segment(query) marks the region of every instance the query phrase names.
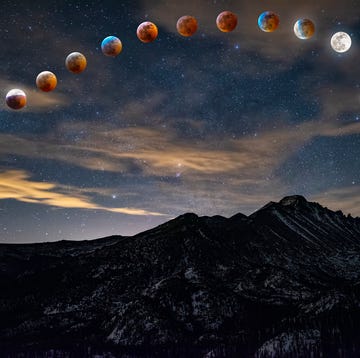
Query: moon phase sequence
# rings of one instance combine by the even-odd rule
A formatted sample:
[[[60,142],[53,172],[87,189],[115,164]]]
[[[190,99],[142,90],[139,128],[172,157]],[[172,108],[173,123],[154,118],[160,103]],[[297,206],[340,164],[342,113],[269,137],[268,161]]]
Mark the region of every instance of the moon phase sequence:
[[[279,27],[280,21],[279,15],[271,11],[265,11],[259,15],[257,23],[259,28],[265,32],[274,32]],[[176,24],[177,31],[181,36],[188,37],[192,36],[198,31],[198,23],[196,18],[190,15],[186,15],[179,18]],[[216,25],[219,30],[226,33],[234,31],[238,23],[238,18],[236,14],[230,11],[223,11],[216,17]],[[158,27],[153,23],[149,21],[145,21],[138,26],[136,33],[139,40],[144,43],[149,43],[155,41],[158,36]],[[304,18],[296,21],[293,29],[294,33],[299,39],[306,40],[310,39],[315,34],[315,26],[312,20]],[[84,71],[87,66],[87,59],[81,52],[72,52],[66,58],[65,65],[68,70],[73,73],[78,74]],[[351,48],[352,42],[351,38],[349,34],[341,31],[336,33],[331,37],[330,44],[333,50],[339,53],[347,52]],[[120,54],[123,48],[121,40],[115,36],[108,36],[101,42],[101,51],[105,56],[114,57]],[[38,89],[44,92],[49,92],[54,90],[57,85],[57,78],[55,74],[49,71],[44,71],[39,73],[36,79],[36,85]],[[5,101],[9,108],[17,110],[23,108],[27,102],[27,96],[23,90],[15,88],[11,90],[7,93]]]

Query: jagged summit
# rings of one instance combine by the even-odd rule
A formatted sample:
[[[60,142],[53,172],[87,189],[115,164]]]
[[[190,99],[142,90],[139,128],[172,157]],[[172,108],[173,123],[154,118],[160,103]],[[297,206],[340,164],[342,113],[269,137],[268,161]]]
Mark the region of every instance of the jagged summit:
[[[283,206],[291,206],[296,207],[300,206],[304,206],[309,202],[303,196],[299,195],[293,195],[291,196],[287,196],[280,200],[279,203],[280,204]]]
[[[253,214],[255,214],[258,212],[265,210],[275,210],[282,207],[296,208],[303,207],[307,207],[309,203],[310,205],[311,203],[306,200],[306,198],[300,195],[292,195],[290,196],[286,196],[282,198],[279,202],[271,201],[262,207]]]

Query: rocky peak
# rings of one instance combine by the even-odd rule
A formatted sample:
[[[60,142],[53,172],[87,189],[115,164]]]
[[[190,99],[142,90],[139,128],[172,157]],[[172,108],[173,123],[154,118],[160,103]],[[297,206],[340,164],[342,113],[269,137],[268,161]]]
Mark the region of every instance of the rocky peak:
[[[178,220],[189,221],[196,221],[198,219],[198,215],[197,214],[189,212],[179,216],[178,219]]]
[[[308,203],[306,199],[303,196],[299,195],[294,195],[290,196],[287,196],[280,200],[279,204],[283,206],[288,206],[295,207],[306,206]]]

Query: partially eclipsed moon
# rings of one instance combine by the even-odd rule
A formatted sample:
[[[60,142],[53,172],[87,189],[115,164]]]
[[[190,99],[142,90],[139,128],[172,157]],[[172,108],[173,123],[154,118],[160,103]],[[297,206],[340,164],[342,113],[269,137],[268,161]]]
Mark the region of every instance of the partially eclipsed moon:
[[[351,38],[347,33],[343,32],[337,32],[332,36],[331,41],[331,46],[335,51],[339,53],[343,53],[349,50],[350,48],[352,43]]]
[[[71,72],[74,73],[80,73],[84,71],[87,65],[86,57],[82,54],[78,52],[71,52],[67,57],[65,61],[66,68]]]
[[[309,39],[314,35],[315,30],[315,26],[313,22],[311,20],[307,19],[298,19],[294,25],[294,32],[296,36],[300,39],[304,40]]]
[[[273,32],[278,28],[280,21],[280,20],[279,16],[275,13],[271,11],[264,11],[258,18],[258,25],[261,30],[265,32]]]
[[[36,79],[36,84],[39,89],[45,92],[49,92],[55,89],[55,88],[57,84],[57,79],[55,74],[49,71],[44,71],[40,73],[39,74]]]
[[[108,36],[102,41],[101,45],[101,49],[103,53],[105,56],[114,57],[118,55],[122,50],[122,44],[119,38],[118,38],[114,36]]]
[[[7,93],[6,98],[6,104],[11,108],[17,110],[22,108],[26,105],[26,101],[27,101],[25,92],[19,89],[12,89]]]

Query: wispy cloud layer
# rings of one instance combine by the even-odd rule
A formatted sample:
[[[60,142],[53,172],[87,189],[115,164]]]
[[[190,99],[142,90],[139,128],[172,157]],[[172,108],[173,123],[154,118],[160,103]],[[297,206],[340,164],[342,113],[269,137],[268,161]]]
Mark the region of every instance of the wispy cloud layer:
[[[35,141],[30,138],[0,134],[0,155],[18,155],[31,158],[53,160],[69,165],[74,165],[90,170],[118,173],[123,178],[133,178],[143,182],[148,194],[142,204],[151,205],[150,191],[157,190],[154,194],[159,210],[171,213],[191,209],[201,213],[209,212],[209,207],[229,213],[241,207],[249,212],[266,201],[287,194],[291,188],[285,185],[280,178],[275,175],[276,169],[290,156],[314,137],[323,136],[328,137],[352,135],[360,133],[360,122],[349,123],[336,121],[315,121],[302,123],[295,128],[289,126],[261,132],[255,137],[246,136],[236,139],[230,138],[208,138],[201,142],[193,142],[179,138],[174,130],[139,127],[115,129],[89,123],[69,124],[67,128],[62,127],[59,131],[86,131],[86,135],[72,144],[49,138]],[[34,202],[61,207],[75,207],[89,209],[98,209],[135,215],[160,215],[159,213],[127,208],[103,208],[93,203],[90,198],[92,194],[65,195],[58,192],[55,184],[31,182],[26,173],[19,171],[2,174],[3,199],[10,193],[18,200]],[[126,188],[130,194],[140,190],[140,186],[133,187],[127,183]],[[157,182],[157,189],[152,188],[145,183],[151,181]],[[11,183],[15,183],[15,190],[9,191]],[[71,191],[79,193],[74,186]],[[5,190],[4,183],[8,183]]]
[[[81,194],[77,188],[60,186],[53,183],[32,181],[29,174],[22,170],[9,170],[0,173],[0,199],[14,199],[22,202],[40,204],[57,208],[99,210],[120,213],[120,214],[135,215],[163,216],[162,214],[145,210],[133,208],[115,208],[100,206],[94,203],[90,198],[83,194]]]

